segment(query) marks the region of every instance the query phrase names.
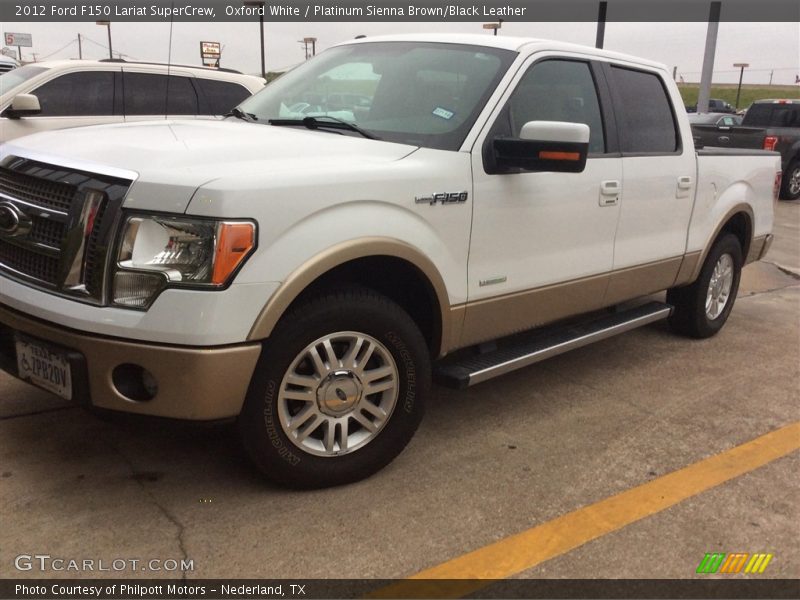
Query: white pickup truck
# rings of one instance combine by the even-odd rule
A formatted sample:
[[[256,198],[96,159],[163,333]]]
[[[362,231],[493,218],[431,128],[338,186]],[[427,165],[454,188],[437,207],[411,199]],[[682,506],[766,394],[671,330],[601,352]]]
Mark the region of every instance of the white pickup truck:
[[[677,332],[694,337],[712,336],[723,326],[734,304],[742,266],[763,256],[772,241],[773,205],[780,182],[780,156],[765,151],[696,150],[678,91],[664,66],[613,52],[542,40],[468,35],[366,38],[338,45],[281,77],[218,123],[174,120],[83,128],[22,137],[0,147],[0,366],[20,378],[97,409],[197,420],[236,418],[244,447],[259,469],[278,482],[302,488],[348,483],[376,472],[402,451],[420,422],[432,378],[459,388],[666,317]],[[666,290],[666,302],[645,297]]]

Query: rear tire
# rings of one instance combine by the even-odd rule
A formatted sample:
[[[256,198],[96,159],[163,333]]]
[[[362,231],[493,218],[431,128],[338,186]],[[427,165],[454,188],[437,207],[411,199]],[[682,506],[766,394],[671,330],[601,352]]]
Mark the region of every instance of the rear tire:
[[[795,159],[791,161],[782,178],[780,198],[787,200],[795,200],[800,198],[800,159],[795,158]]]
[[[697,280],[689,286],[670,289],[667,294],[667,302],[675,307],[668,323],[673,331],[694,338],[708,338],[718,333],[725,323],[732,309],[738,291],[742,265],[742,249],[738,239],[734,234],[726,233],[716,240],[708,255]]]
[[[294,488],[319,488],[350,483],[372,475],[393,460],[409,442],[421,420],[430,385],[430,360],[426,344],[417,326],[404,310],[387,298],[368,289],[350,288],[339,291],[323,293],[299,305],[283,318],[267,342],[258,363],[238,424],[240,438],[247,453],[261,472],[275,482]]]

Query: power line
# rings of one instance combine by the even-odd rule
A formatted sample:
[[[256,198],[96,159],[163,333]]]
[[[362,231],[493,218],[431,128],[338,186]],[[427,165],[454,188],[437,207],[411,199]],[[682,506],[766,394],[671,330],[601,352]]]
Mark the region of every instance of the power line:
[[[77,42],[77,38],[75,38],[57,50],[47,55],[42,57],[40,60],[45,60],[50,57],[62,51],[73,44]]]
[[[92,43],[106,50],[109,50],[108,46],[97,42],[86,35],[82,35],[82,39],[87,40]],[[131,55],[117,51],[115,51],[115,54],[136,60],[138,60],[137,58]]]

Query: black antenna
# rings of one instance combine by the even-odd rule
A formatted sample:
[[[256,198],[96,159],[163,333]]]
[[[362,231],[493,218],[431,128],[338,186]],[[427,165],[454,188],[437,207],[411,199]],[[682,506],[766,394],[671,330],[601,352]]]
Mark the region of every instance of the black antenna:
[[[168,53],[166,94],[165,103],[165,121],[168,117],[169,88],[171,77],[171,57],[172,43],[174,19],[174,0],[171,3],[170,24],[169,44]]]

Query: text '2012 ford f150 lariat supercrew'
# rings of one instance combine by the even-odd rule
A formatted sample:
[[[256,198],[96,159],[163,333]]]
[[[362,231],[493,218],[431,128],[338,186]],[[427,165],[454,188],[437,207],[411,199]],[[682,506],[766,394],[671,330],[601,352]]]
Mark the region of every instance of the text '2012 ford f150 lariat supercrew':
[[[549,41],[486,36],[408,36],[357,40],[334,47],[278,79],[219,122],[176,121],[99,126],[28,136],[4,145],[0,153],[0,361],[4,369],[29,382],[98,409],[198,420],[236,418],[245,450],[266,475],[289,486],[314,487],[355,481],[384,467],[404,448],[419,424],[432,378],[462,388],[564,351],[664,318],[681,334],[708,338],[723,326],[734,304],[742,266],[763,256],[772,241],[773,204],[780,181],[779,155],[762,151],[695,150],[679,93],[663,66],[624,55]],[[638,298],[667,289],[666,302]]]

